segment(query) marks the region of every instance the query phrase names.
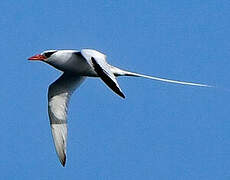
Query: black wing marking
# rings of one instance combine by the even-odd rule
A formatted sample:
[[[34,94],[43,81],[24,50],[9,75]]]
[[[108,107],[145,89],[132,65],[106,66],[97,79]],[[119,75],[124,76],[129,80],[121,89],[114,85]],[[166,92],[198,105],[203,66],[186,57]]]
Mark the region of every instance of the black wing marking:
[[[93,65],[94,68],[98,75],[112,90],[116,93],[123,98],[125,98],[125,95],[123,93],[114,81],[107,72],[102,69],[101,67],[93,57],[91,57],[91,58]]]

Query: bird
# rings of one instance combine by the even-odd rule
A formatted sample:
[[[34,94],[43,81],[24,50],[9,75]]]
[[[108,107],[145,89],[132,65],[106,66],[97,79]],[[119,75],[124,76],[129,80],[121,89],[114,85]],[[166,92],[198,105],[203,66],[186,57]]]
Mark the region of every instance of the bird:
[[[127,71],[114,66],[108,63],[106,55],[96,50],[92,49],[83,49],[79,51],[77,50],[47,50],[41,53],[28,58],[28,60],[35,61],[41,61],[46,63],[63,72],[61,76],[49,86],[48,91],[48,111],[53,139],[57,155],[63,167],[65,166],[66,162],[67,131],[67,113],[69,101],[70,97],[77,87],[88,77],[98,77],[115,93],[121,97],[126,98],[120,87],[118,83],[116,78],[120,76],[126,76],[141,77],[164,82],[180,84],[185,85],[205,87],[213,87],[209,85],[197,83],[180,81],[155,77]]]

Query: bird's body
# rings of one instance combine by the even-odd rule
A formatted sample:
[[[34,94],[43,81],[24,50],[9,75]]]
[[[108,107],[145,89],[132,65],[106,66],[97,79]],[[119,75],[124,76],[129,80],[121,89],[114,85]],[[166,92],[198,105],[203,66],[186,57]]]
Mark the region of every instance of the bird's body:
[[[100,77],[103,82],[108,86],[116,93],[123,98],[125,97],[116,79],[117,76],[127,76],[142,77],[155,80],[186,85],[198,86],[207,87],[212,87],[208,85],[186,82],[166,79],[144,75],[131,72],[123,70],[109,64],[108,63],[104,54],[95,50],[89,49],[84,49],[80,51],[72,50],[49,50],[37,55],[30,57],[29,60],[39,60],[45,62],[64,72],[58,79],[49,86],[48,97],[48,110],[52,132],[54,142],[59,159],[63,166],[65,165],[66,159],[67,128],[67,112],[69,99],[71,95],[78,86],[83,82],[86,77]]]
[[[63,50],[61,51],[56,51],[58,52],[54,53],[49,62],[47,62],[47,63],[64,72],[66,72],[78,75],[83,76],[95,77],[98,76],[96,72],[94,70],[91,65],[91,62],[86,59],[82,56],[81,52],[74,50]]]

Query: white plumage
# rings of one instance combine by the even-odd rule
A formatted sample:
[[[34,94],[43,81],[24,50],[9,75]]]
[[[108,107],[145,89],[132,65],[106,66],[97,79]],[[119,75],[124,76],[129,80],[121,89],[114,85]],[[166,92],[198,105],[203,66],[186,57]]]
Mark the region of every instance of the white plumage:
[[[72,50],[49,50],[37,55],[31,57],[29,60],[38,60],[43,61],[64,72],[56,81],[49,86],[48,95],[48,110],[50,121],[53,138],[55,146],[59,159],[63,166],[65,166],[66,158],[67,130],[67,114],[69,98],[74,91],[84,80],[87,76],[92,77],[99,77],[116,93],[120,96],[124,98],[125,97],[116,79],[117,76],[127,76],[142,77],[155,80],[172,83],[195,86],[208,87],[213,87],[208,85],[195,83],[172,80],[149,76],[131,72],[123,70],[109,64],[106,60],[106,56],[102,53],[95,50],[89,49],[84,49],[80,51]]]

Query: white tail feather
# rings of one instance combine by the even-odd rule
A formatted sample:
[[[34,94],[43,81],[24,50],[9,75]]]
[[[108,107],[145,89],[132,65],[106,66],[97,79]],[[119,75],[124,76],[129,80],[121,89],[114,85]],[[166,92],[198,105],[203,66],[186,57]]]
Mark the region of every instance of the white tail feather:
[[[180,81],[167,79],[163,78],[156,77],[140,74],[127,71],[125,71],[115,67],[112,67],[114,74],[118,76],[127,76],[142,77],[155,80],[160,81],[171,83],[186,85],[194,86],[205,87],[212,87],[214,86],[204,84],[189,82]]]

